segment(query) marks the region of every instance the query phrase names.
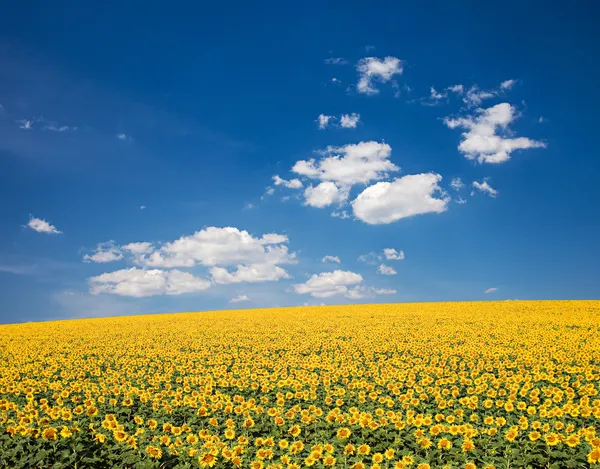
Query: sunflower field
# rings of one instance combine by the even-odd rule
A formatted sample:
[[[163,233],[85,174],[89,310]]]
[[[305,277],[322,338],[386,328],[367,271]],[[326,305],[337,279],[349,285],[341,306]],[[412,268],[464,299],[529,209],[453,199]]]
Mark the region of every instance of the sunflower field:
[[[89,319],[0,326],[0,468],[241,468],[262,469],[314,467],[365,468],[600,468],[600,301],[507,301],[501,302],[437,303],[288,308]]]

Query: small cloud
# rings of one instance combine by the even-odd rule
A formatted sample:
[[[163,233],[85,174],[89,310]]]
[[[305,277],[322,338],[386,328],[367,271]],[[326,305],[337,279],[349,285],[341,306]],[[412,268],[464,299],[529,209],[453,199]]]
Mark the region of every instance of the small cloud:
[[[317,121],[319,125],[319,129],[324,129],[328,126],[329,122],[335,116],[330,116],[322,114],[320,114],[317,119]]]
[[[467,202],[467,200],[461,197],[458,197],[458,199],[456,199],[456,203],[459,204],[466,204]]]
[[[145,210],[146,208],[146,206],[142,205],[140,207],[141,210]]]
[[[285,187],[292,189],[299,189],[303,187],[303,186],[302,182],[298,179],[286,180],[277,175],[274,175],[272,179],[273,179],[275,186],[279,186],[282,185]]]
[[[348,64],[348,61],[345,59],[341,57],[334,57],[332,58],[328,58],[324,60],[325,65],[326,64],[333,65],[343,65]]]
[[[268,186],[265,192],[261,198],[261,200],[265,200],[264,199],[273,195],[275,191],[274,188]]]
[[[476,181],[475,180],[472,184],[473,187],[482,192],[490,196],[495,198],[497,196],[498,192],[489,185],[486,179],[485,179],[480,183]]]
[[[339,78],[333,77],[331,80],[332,83],[341,84],[341,80],[337,79]]]
[[[499,288],[492,287],[487,289],[482,293],[487,294],[488,294],[496,292],[498,289]]]
[[[32,129],[33,123],[35,123],[31,120],[23,119],[16,122],[20,124],[19,128],[24,130],[28,130]]]
[[[433,86],[430,89],[430,99],[435,100],[439,100],[443,99],[447,97],[447,94],[445,93],[441,93],[437,92]]]
[[[341,115],[340,120],[340,124],[342,128],[356,128],[358,123],[360,120],[360,114],[356,113],[349,114],[351,115],[345,114]]]
[[[83,258],[84,262],[105,263],[117,261],[123,259],[123,255],[119,247],[112,240],[107,242],[101,243],[98,244],[95,251],[93,255],[86,254]]]
[[[356,87],[358,92],[363,94],[372,95],[379,93],[379,90],[372,85],[376,81],[383,83],[390,81],[396,75],[401,75],[403,72],[403,62],[395,57],[389,56],[382,59],[371,57],[361,58],[356,67],[359,74],[359,80]]]
[[[44,130],[47,130],[57,132],[65,132],[69,130],[76,130],[76,127],[71,128],[71,127],[65,125],[61,126],[57,126],[56,124],[52,123],[43,127]]]
[[[46,221],[39,218],[31,217],[27,225],[27,226],[37,232],[51,234],[61,234],[62,232],[56,229],[57,228]]]
[[[384,257],[388,260],[401,260],[405,259],[405,255],[403,250],[398,251],[393,248],[384,248],[383,253]]]
[[[345,210],[343,211],[335,211],[331,213],[331,216],[334,217],[343,219],[347,219],[351,217],[350,216]]]
[[[460,177],[457,177],[452,179],[451,184],[450,184],[453,189],[457,191],[463,188],[465,185]]]
[[[122,141],[131,140],[131,137],[124,133],[120,133],[116,135],[116,137],[117,139]]]
[[[458,85],[448,86],[450,87],[446,88],[447,90],[457,94],[463,94],[464,92],[464,85],[460,84],[456,84]]]
[[[241,302],[248,301],[250,300],[248,296],[246,295],[240,295],[233,298],[228,302],[233,303],[237,303]]]
[[[251,203],[247,203],[244,208],[248,210],[254,209],[256,206],[255,204]]]
[[[503,81],[500,85],[500,88],[506,90],[508,90],[512,88],[516,82],[516,80],[512,79],[511,79]]]
[[[547,120],[544,116],[540,116],[538,120],[538,123],[543,123],[547,121]]]
[[[336,256],[327,255],[321,259],[323,263],[332,262],[339,264],[341,264],[341,262],[340,258]]]
[[[397,273],[395,269],[393,267],[385,265],[386,264],[381,264],[378,269],[377,272],[382,275],[396,275]]]

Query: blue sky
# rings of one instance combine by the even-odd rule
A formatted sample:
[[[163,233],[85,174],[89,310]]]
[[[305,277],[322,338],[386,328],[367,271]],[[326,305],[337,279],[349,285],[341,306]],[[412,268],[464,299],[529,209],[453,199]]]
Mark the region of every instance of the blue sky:
[[[597,3],[560,4],[538,2],[403,4],[391,2],[308,2],[292,6],[279,2],[255,4],[146,4],[142,7],[109,2],[96,9],[78,2],[14,4],[0,22],[0,323],[171,311],[345,303],[503,299],[580,299],[600,297],[599,194],[595,186],[600,165],[596,141],[598,57]]]

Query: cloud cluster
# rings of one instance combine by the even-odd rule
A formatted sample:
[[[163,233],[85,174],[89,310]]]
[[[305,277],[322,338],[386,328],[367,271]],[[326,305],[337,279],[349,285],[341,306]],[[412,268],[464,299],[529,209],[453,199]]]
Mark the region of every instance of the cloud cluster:
[[[447,116],[444,120],[445,125],[451,129],[460,128],[467,129],[462,134],[462,140],[458,147],[459,151],[468,159],[477,161],[481,163],[500,163],[509,160],[513,151],[532,148],[545,148],[546,144],[542,142],[523,137],[513,138],[508,126],[516,119],[516,109],[507,102],[498,104],[486,109],[478,108],[473,114],[466,117],[451,118]]]
[[[328,298],[334,296],[342,295],[348,298],[353,299],[370,298],[378,295],[391,294],[395,294],[396,290],[386,289],[381,289],[360,285],[363,281],[363,277],[359,274],[349,271],[336,270],[332,272],[325,272],[318,274],[313,274],[306,283],[294,285],[294,291],[299,294],[308,294],[315,298]]]
[[[264,234],[261,238],[255,237],[246,231],[231,227],[209,227],[192,234],[160,245],[149,242],[139,242],[118,246],[113,242],[102,243],[98,245],[95,252],[84,256],[84,261],[89,262],[104,263],[125,259],[137,267],[104,274],[89,280],[92,293],[110,293],[128,296],[146,296],[162,294],[177,294],[203,290],[214,284],[256,283],[290,278],[289,273],[280,265],[297,263],[295,252],[291,254],[285,244],[289,241],[287,236],[275,233]],[[204,279],[176,270],[160,270],[176,268],[192,268],[201,266],[208,268],[209,278]]]
[[[178,270],[162,270],[156,269],[146,270],[133,267],[129,269],[123,269],[93,277],[89,279],[90,290],[91,294],[107,293],[138,298],[157,295],[176,295],[201,291],[209,288],[211,284],[209,280],[197,277],[189,273]]]
[[[339,126],[342,128],[356,128],[360,120],[360,114],[356,113],[352,113],[350,114],[344,114],[340,115],[339,119],[335,116],[320,114],[317,119],[318,126],[320,130],[326,129],[329,125],[335,121],[339,121]]]

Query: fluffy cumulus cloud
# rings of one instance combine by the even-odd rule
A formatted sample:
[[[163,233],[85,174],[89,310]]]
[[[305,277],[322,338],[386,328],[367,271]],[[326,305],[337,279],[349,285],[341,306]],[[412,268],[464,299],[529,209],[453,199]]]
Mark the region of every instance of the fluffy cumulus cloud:
[[[238,265],[235,270],[231,271],[222,267],[212,267],[210,271],[213,281],[218,284],[247,283],[256,283],[270,281],[277,281],[281,279],[290,278],[289,274],[282,268],[276,265],[267,263],[262,264]]]
[[[322,262],[324,263],[331,262],[335,263],[340,264],[341,262],[340,258],[336,256],[327,255],[322,258]]]
[[[83,258],[85,262],[105,263],[119,260],[123,259],[123,255],[120,248],[116,245],[114,241],[107,242],[98,244],[94,253],[92,254],[86,254]]]
[[[378,268],[377,272],[382,275],[396,275],[397,273],[395,269],[393,267],[385,265],[386,264],[381,264]]]
[[[340,118],[340,124],[342,128],[356,128],[358,123],[360,120],[360,114],[356,113],[351,113],[353,114],[342,114]]]
[[[323,208],[344,201],[347,197],[347,191],[342,190],[334,183],[330,181],[325,181],[314,187],[310,186],[304,191],[305,205],[307,205],[318,208]]]
[[[508,103],[501,103],[486,109],[477,109],[473,115],[467,117],[451,118],[445,118],[444,123],[451,129],[460,128],[467,129],[462,134],[462,140],[458,147],[459,151],[468,159],[477,161],[481,163],[499,163],[507,161],[513,151],[532,148],[543,148],[547,145],[542,142],[523,137],[513,138],[508,126],[516,119],[516,109]]]
[[[332,272],[326,272],[312,275],[307,282],[294,285],[295,292],[299,294],[309,294],[316,298],[325,298],[337,295],[343,295],[347,294],[349,290],[349,286],[359,284],[363,282],[363,277],[359,274],[349,271],[336,270]]]
[[[366,184],[371,181],[384,179],[391,172],[395,172],[401,169],[389,160],[392,150],[390,145],[373,141],[368,141],[355,144],[350,144],[339,147],[328,146],[321,159],[299,160],[292,168],[292,172],[307,178],[334,182],[342,186],[350,186],[356,184]]]
[[[507,90],[512,88],[515,84],[516,82],[517,81],[513,79],[509,79],[504,81],[500,84],[500,88],[503,89]]]
[[[90,279],[90,290],[94,293],[109,293],[128,296],[148,296],[164,294],[178,294],[204,290],[212,284],[253,283],[280,280],[291,276],[279,265],[297,263],[295,253],[290,253],[286,244],[289,237],[275,233],[267,233],[260,237],[253,236],[246,231],[231,227],[222,228],[209,227],[188,236],[183,236],[175,241],[162,244],[146,242],[138,242],[117,246],[112,242],[100,244],[94,254],[83,258],[88,261],[107,262],[124,259],[136,265],[135,267],[101,275]],[[175,270],[163,270],[178,267],[191,268],[200,266],[208,267],[210,275],[209,279],[203,279],[188,273]]]
[[[421,173],[423,174],[408,175],[390,182],[379,182],[365,189],[351,204],[355,217],[369,224],[388,224],[404,218],[427,213],[440,213],[446,211],[450,199],[445,196],[438,183],[443,179],[439,174],[431,173]]]
[[[246,295],[239,295],[235,297],[233,297],[230,301],[230,303],[236,303],[248,301],[251,299]]]
[[[405,257],[404,251],[400,250],[400,252],[393,248],[386,248],[383,250],[383,254],[387,260],[403,260]]]
[[[277,175],[273,176],[274,185],[277,186],[281,186],[286,187],[292,189],[298,189],[303,187],[303,183],[298,179],[296,179],[286,180]]]
[[[472,184],[473,187],[483,193],[495,198],[499,192],[490,186],[488,182],[484,179],[481,183],[476,181],[475,180]]]
[[[498,289],[499,288],[492,287],[487,289],[482,293],[487,294],[488,294],[496,292]]]
[[[162,270],[158,269],[146,270],[133,267],[129,269],[123,269],[93,277],[89,279],[90,290],[91,294],[108,293],[122,296],[141,297],[160,295],[176,295],[201,291],[210,287],[210,281],[179,270]]]
[[[401,75],[403,71],[403,65],[401,60],[395,57],[388,56],[383,59],[372,57],[366,57],[361,59],[357,65],[357,70],[359,74],[359,80],[357,86],[357,92],[370,95],[379,94],[379,90],[374,87],[374,82],[379,82],[384,83],[389,81],[396,75]]]
[[[30,217],[27,227],[35,231],[40,233],[53,234],[60,234],[63,233],[56,228],[56,227],[45,220],[38,218],[34,217]]]
[[[288,264],[296,262],[296,255],[288,253],[288,248],[284,245],[288,240],[287,235],[267,234],[258,239],[246,231],[231,227],[209,227],[195,233],[164,244],[159,248],[155,248],[152,252],[141,259],[141,263],[148,267],[190,267],[201,265],[210,267],[219,265],[228,266],[239,264]]]

